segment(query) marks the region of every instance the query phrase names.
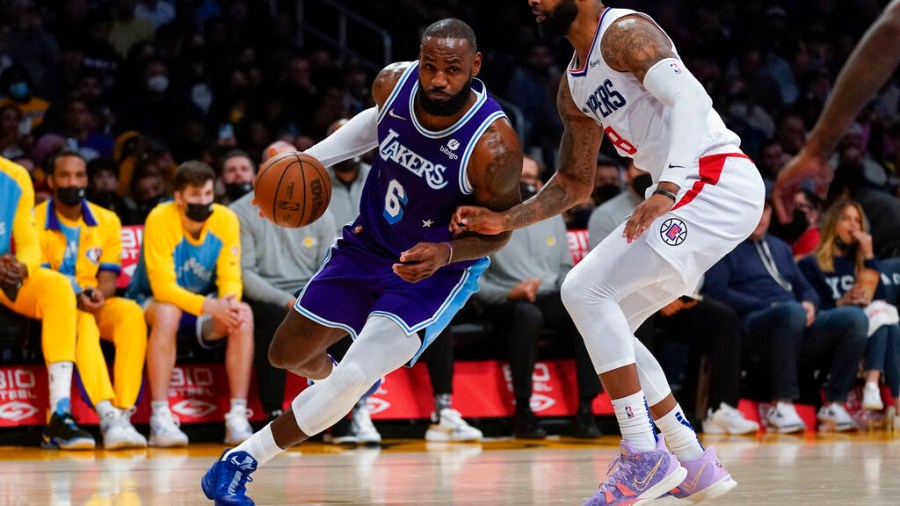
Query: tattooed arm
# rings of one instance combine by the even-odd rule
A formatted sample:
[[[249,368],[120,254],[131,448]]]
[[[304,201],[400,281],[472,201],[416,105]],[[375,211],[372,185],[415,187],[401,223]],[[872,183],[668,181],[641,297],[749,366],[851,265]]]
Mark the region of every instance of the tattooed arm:
[[[456,234],[468,231],[486,234],[495,234],[524,227],[559,214],[587,198],[593,189],[596,167],[596,159],[602,140],[602,131],[594,121],[579,110],[572,98],[565,76],[560,83],[557,98],[557,108],[564,126],[560,147],[559,169],[534,197],[501,213],[492,212],[482,208],[470,207],[459,207],[451,222],[451,230]]]

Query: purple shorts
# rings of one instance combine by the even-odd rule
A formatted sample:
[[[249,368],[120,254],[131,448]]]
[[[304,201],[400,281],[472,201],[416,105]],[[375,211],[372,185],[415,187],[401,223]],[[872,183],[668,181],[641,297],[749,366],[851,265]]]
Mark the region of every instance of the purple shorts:
[[[425,329],[422,346],[410,363],[414,363],[425,349],[450,323],[453,317],[464,305],[470,296],[478,290],[478,279],[490,262],[486,257],[466,268],[457,270],[440,269],[431,276],[417,283],[407,282],[393,272],[392,267],[396,260],[377,254],[360,242],[344,239],[331,249],[318,271],[310,280],[300,294],[294,308],[299,313],[324,326],[344,329],[355,339],[371,315],[385,316],[393,320],[409,335]]]

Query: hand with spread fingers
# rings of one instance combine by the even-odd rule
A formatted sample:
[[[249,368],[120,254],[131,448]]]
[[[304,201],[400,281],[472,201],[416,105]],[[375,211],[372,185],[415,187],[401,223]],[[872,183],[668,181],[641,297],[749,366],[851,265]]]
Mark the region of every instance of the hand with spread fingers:
[[[452,217],[449,229],[453,236],[457,237],[462,234],[468,232],[486,235],[495,235],[505,231],[504,219],[504,214],[495,212],[483,207],[473,206],[461,206],[457,208]]]
[[[656,219],[671,210],[675,203],[673,199],[667,196],[659,194],[654,194],[639,205],[631,216],[627,221],[623,232],[623,236],[629,244],[638,239],[652,224]]]
[[[447,243],[436,243],[422,242],[401,253],[398,263],[392,264],[393,271],[404,280],[415,283],[429,277],[440,268],[449,264],[452,258],[452,247]]]

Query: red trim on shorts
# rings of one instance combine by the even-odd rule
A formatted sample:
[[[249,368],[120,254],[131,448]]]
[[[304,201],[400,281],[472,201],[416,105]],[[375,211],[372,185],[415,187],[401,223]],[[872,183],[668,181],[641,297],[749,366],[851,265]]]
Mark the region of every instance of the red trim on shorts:
[[[742,153],[723,153],[702,157],[698,160],[699,164],[699,168],[700,180],[694,182],[693,186],[671,210],[675,210],[688,204],[700,193],[706,184],[714,185],[718,183],[727,158],[734,157],[750,159],[747,155]]]

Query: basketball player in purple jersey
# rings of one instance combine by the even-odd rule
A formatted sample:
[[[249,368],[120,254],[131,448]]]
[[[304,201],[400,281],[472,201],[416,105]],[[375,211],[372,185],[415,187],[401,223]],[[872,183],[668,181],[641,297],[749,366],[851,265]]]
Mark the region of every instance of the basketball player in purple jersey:
[[[204,493],[218,505],[253,505],[245,490],[250,473],[286,449],[326,429],[348,413],[360,397],[382,377],[405,364],[414,362],[477,288],[477,280],[488,264],[486,256],[504,246],[510,234],[484,236],[475,234],[452,238],[449,231],[450,218],[459,205],[481,205],[500,212],[520,202],[519,185],[522,157],[519,140],[498,104],[489,98],[482,82],[476,79],[482,60],[472,28],[457,19],[446,19],[432,24],[423,34],[418,61],[390,64],[378,74],[371,90],[377,106],[360,113],[331,136],[306,151],[328,166],[378,147],[378,155],[363,188],[359,217],[348,225],[319,270],[308,283],[273,338],[268,356],[272,364],[316,381],[296,397],[288,411],[238,447],[224,453],[201,480]],[[325,350],[349,332],[355,339],[340,364],[335,366]]]
[[[598,151],[604,134],[622,156],[632,157],[636,166],[651,173],[654,183],[631,217],[601,243],[568,274],[560,293],[581,334],[600,378],[610,396],[623,437],[619,455],[588,505],[675,504],[692,504],[723,495],[737,484],[717,459],[713,448],[704,449],[670,390],[661,366],[632,333],[645,319],[680,296],[692,293],[706,270],[750,235],[763,211],[764,187],[758,171],[739,148],[740,139],[725,127],[705,90],[682,63],[670,38],[648,15],[630,10],[607,8],[596,0],[528,0],[543,35],[566,36],[576,51],[558,91],[557,107],[564,124],[558,171],[535,197],[502,213],[478,207],[460,207],[451,225],[455,232],[503,233],[556,215],[585,199],[592,191]],[[655,438],[651,413],[663,437]]]

